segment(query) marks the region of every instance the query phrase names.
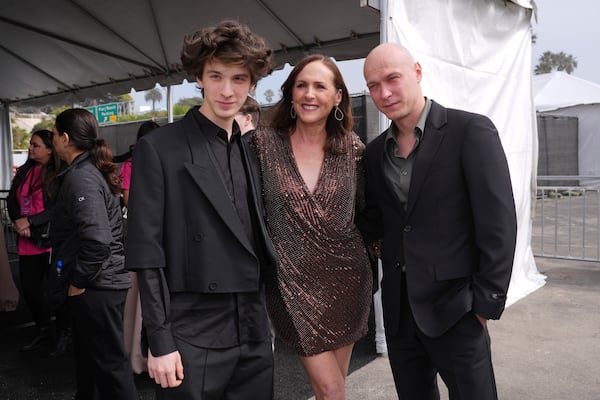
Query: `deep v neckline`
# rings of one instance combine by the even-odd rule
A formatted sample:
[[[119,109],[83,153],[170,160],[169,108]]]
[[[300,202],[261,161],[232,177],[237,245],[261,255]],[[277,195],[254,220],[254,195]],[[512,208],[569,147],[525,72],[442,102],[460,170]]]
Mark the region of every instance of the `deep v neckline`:
[[[300,182],[303,189],[309,196],[314,197],[320,189],[321,184],[323,180],[323,175],[325,170],[325,166],[328,160],[328,155],[326,151],[318,174],[316,183],[312,192],[310,191],[306,182],[300,171],[296,158],[294,154],[291,142],[288,137],[287,140],[283,140],[286,148],[288,158],[290,159],[290,163],[297,180]]]

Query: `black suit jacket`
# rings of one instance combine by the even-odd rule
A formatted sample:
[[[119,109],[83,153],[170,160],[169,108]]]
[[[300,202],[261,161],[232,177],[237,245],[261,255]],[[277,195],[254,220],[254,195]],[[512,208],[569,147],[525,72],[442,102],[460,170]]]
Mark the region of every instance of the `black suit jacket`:
[[[516,237],[516,215],[507,161],[497,132],[492,122],[485,116],[445,108],[433,101],[414,162],[406,210],[402,206],[386,182],[382,171],[386,131],[368,145],[365,154],[365,163],[367,171],[367,209],[359,219],[359,225],[370,237],[383,237],[382,252],[383,270],[382,295],[386,333],[393,336],[398,330],[400,315],[400,283],[403,276],[401,270],[405,265],[408,297],[416,322],[421,330],[430,337],[438,337],[470,310],[488,319],[498,319],[503,311],[512,269]]]
[[[252,205],[259,224],[257,231],[258,243],[264,247],[255,252],[245,232],[235,209],[230,199],[205,135],[200,131],[190,111],[182,120],[162,127],[141,139],[136,145],[133,162],[132,183],[128,216],[128,229],[131,234],[127,241],[126,259],[127,269],[164,268],[170,292],[224,293],[258,291],[259,287],[259,275],[272,276],[277,259],[264,224],[258,161],[246,142],[242,140],[242,152],[247,164],[249,189],[253,197]],[[136,187],[144,187],[143,193]]]
[[[238,322],[254,333],[251,338],[265,339],[269,337],[268,321],[264,301],[264,283],[266,279],[274,279],[277,259],[265,226],[258,161],[246,141],[241,141],[241,151],[246,164],[248,189],[251,194],[250,211],[256,224],[254,231],[256,247],[250,242],[227,190],[205,133],[191,110],[182,120],[157,129],[137,142],[134,153],[128,216],[128,234],[126,246],[126,268],[137,271],[142,299],[142,313],[150,347],[155,355],[162,355],[175,350],[174,336],[201,347],[222,347],[238,336]],[[229,296],[233,292],[243,302],[244,310],[251,310],[245,319],[238,321]]]

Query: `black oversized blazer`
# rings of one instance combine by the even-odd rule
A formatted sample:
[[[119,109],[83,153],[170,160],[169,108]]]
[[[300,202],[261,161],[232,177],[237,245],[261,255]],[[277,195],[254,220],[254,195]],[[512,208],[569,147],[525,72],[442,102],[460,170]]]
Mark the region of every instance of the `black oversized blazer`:
[[[143,137],[136,145],[133,158],[133,166],[128,214],[128,236],[126,246],[126,267],[133,270],[149,268],[164,268],[170,292],[226,293],[259,291],[259,277],[272,279],[275,273],[276,256],[265,227],[258,161],[246,142],[242,141],[243,158],[247,161],[248,183],[253,199],[254,212],[258,216],[257,241],[262,248],[256,253],[243,229],[242,224],[230,199],[205,135],[192,114],[196,110],[190,110],[182,120],[162,127]]]
[[[439,337],[469,310],[489,319],[498,319],[503,311],[512,269],[517,227],[514,201],[507,162],[498,134],[492,122],[484,116],[446,108],[432,101],[432,106],[425,125],[423,137],[414,162],[407,204],[405,211],[385,180],[382,169],[386,131],[369,143],[364,154],[367,173],[367,210],[358,219],[359,227],[370,236],[383,238],[382,251],[383,271],[382,294],[386,334],[393,335],[397,332],[400,318],[400,295],[401,269],[405,266],[409,301],[417,324],[424,333],[432,337]]]

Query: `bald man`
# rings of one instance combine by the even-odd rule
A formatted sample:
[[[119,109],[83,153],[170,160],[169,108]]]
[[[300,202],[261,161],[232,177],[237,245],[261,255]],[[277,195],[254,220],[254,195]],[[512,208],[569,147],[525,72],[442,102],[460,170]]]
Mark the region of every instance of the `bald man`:
[[[364,76],[374,103],[392,122],[390,127],[368,145],[364,156],[367,173],[367,209],[358,219],[359,226],[370,239],[382,239],[383,280],[381,285],[388,353],[398,395],[403,400],[426,400],[439,399],[437,380],[438,372],[448,388],[450,400],[491,400],[497,398],[487,325],[487,319],[499,319],[504,309],[512,268],[516,238],[516,216],[508,165],[497,130],[487,117],[455,109],[448,109],[423,95],[421,87],[422,69],[405,47],[395,44],[382,44],[371,51],[364,63]]]

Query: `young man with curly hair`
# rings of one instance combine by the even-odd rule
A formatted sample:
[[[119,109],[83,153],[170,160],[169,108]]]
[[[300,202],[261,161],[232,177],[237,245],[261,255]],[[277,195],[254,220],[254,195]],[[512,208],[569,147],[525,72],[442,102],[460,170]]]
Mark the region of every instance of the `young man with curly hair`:
[[[247,26],[235,21],[224,21],[215,26],[203,29],[185,37],[181,57],[183,68],[195,78],[205,97],[202,106],[190,110],[182,120],[157,129],[137,142],[134,155],[128,219],[130,236],[127,242],[126,266],[138,274],[144,331],[148,346],[148,372],[157,384],[157,399],[272,399],[273,361],[269,324],[264,301],[264,281],[274,274],[276,258],[264,224],[258,164],[246,141],[241,140],[240,130],[234,118],[258,80],[272,70],[272,52],[262,38],[251,32]]]

